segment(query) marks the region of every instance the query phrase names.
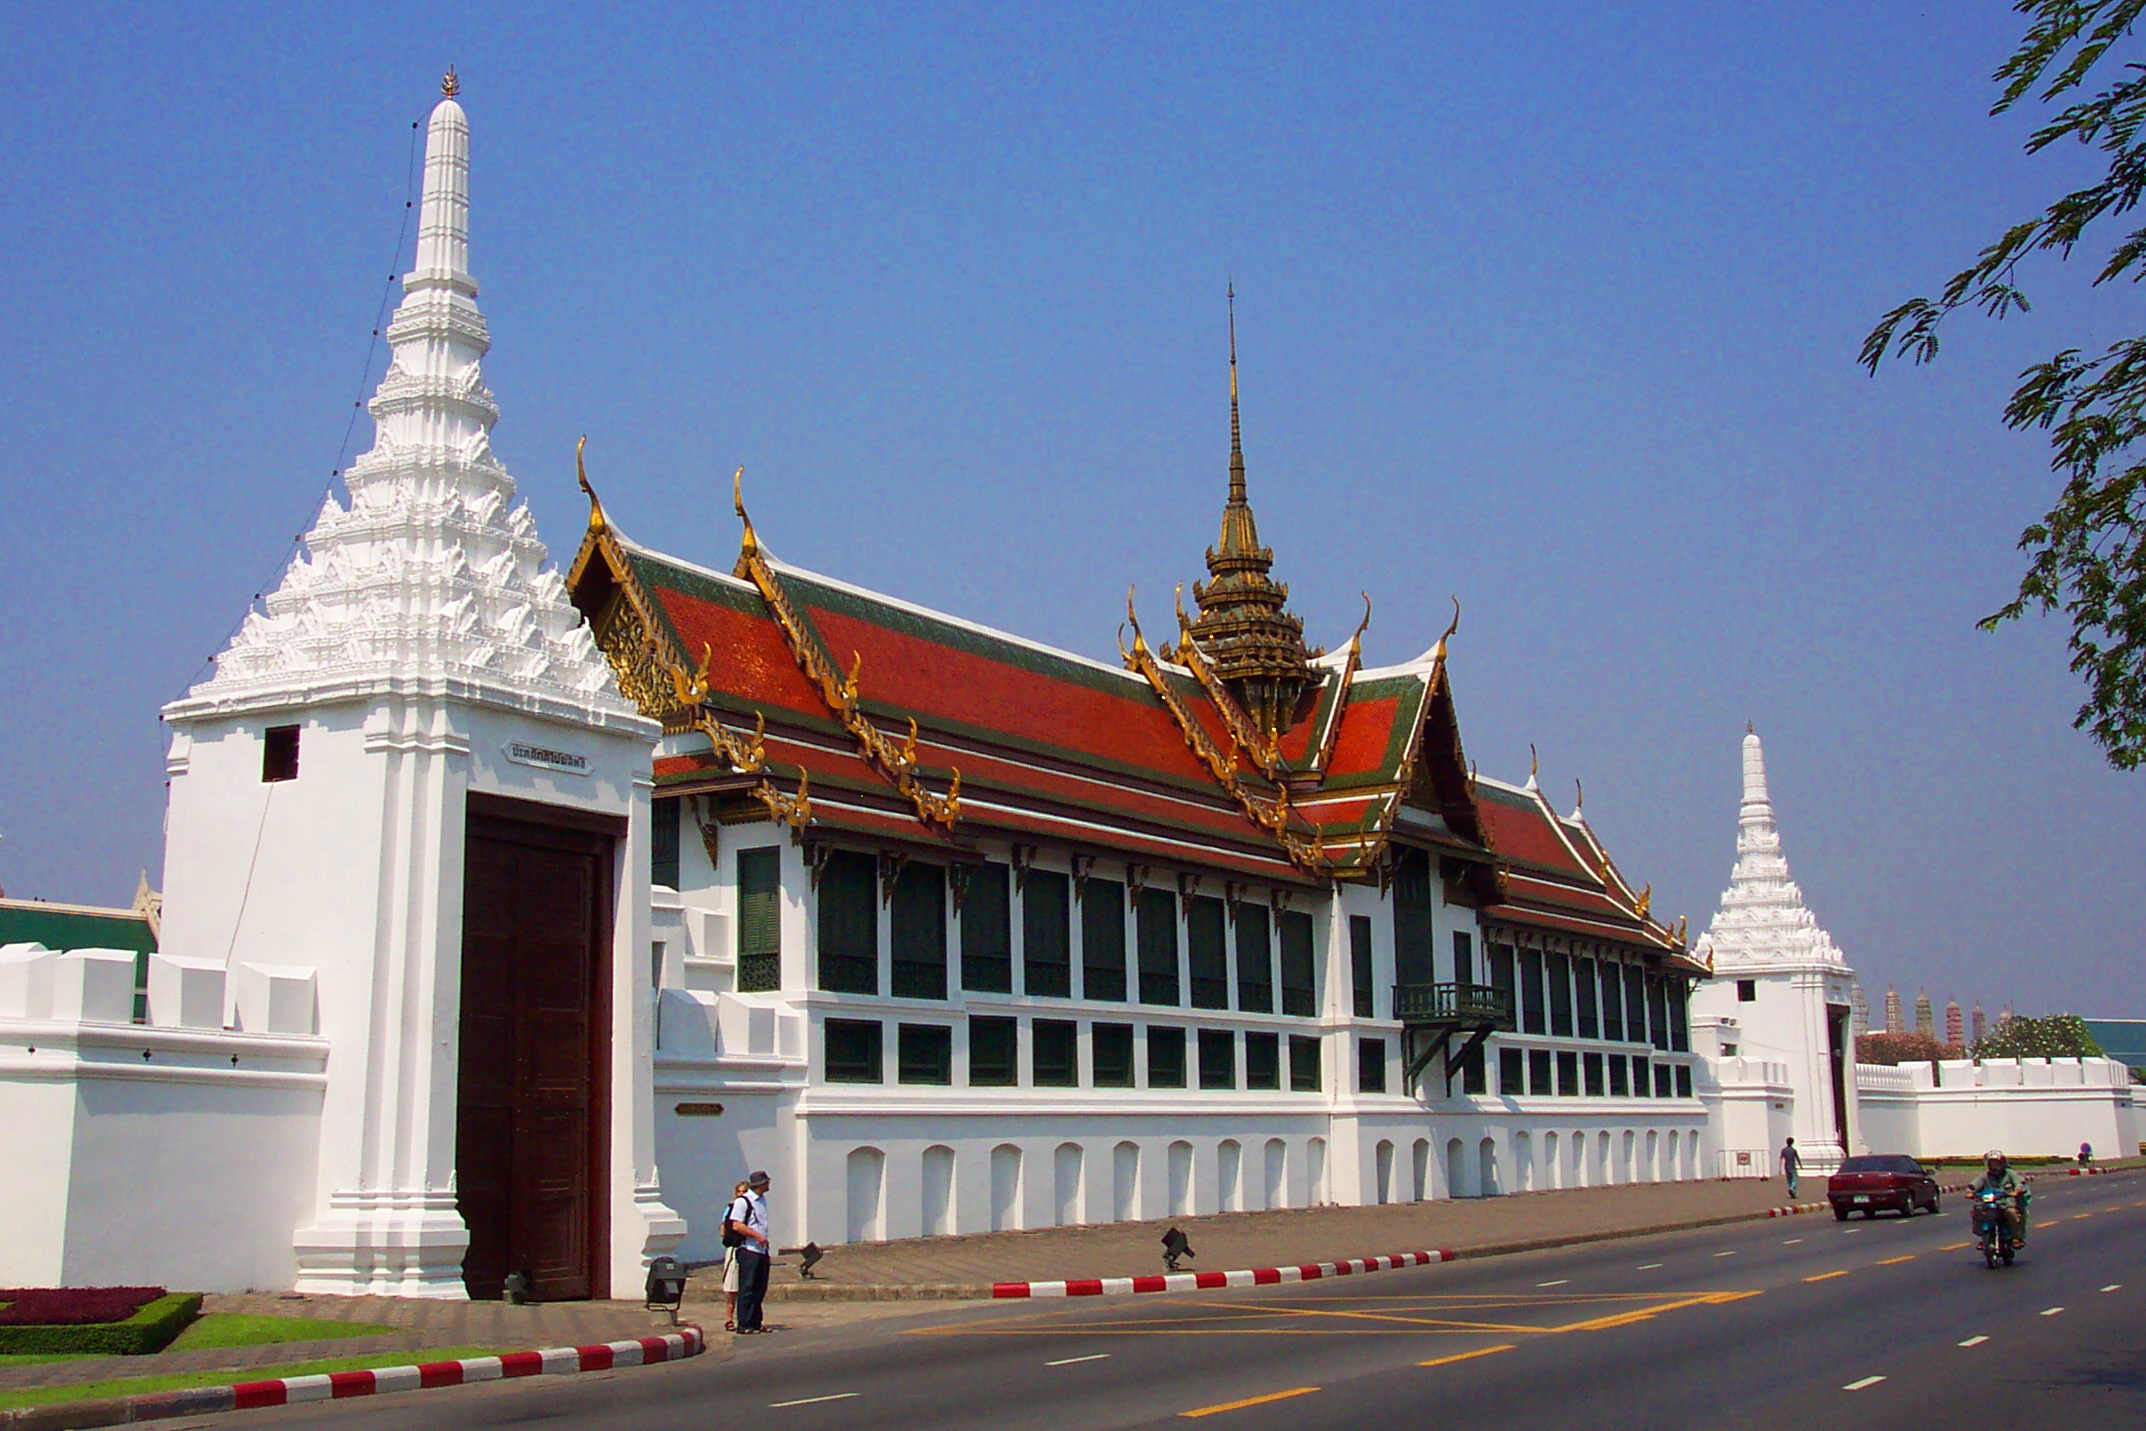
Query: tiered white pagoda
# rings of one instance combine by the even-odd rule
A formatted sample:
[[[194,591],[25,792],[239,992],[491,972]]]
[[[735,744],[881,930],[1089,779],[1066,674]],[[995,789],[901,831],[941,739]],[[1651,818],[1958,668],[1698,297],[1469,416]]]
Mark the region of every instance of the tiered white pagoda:
[[[469,126],[451,72],[428,124],[422,210],[414,264],[387,334],[394,358],[369,405],[376,441],[344,474],[350,504],[324,503],[296,560],[218,660],[215,674],[163,712],[172,729],[163,949],[229,968],[234,1002],[246,969],[281,969],[316,983],[318,1033],[330,1044],[316,1168],[294,1169],[293,1279],[300,1290],[460,1297],[471,1234],[468,1168],[456,1166],[465,936],[509,937],[465,922],[465,858],[476,817],[571,825],[617,847],[617,870],[644,870],[651,753],[659,728],[621,697],[489,438],[500,411],[480,372],[490,342],[468,262]],[[614,1091],[582,1206],[597,1220],[577,1233],[596,1296],[638,1289],[644,1255],[675,1245],[684,1227],[656,1196],[646,1027],[647,880],[628,876],[594,901],[594,969],[610,1019],[591,1039],[594,1084]]]
[[[1760,737],[1749,727],[1742,744],[1743,789],[1735,865],[1719,908],[1695,952],[1714,969],[1714,978],[1694,992],[1692,1010],[1695,1022],[1710,1027],[1723,1055],[1784,1066],[1793,1104],[1785,1121],[1808,1167],[1823,1168],[1837,1162],[1853,1144],[1855,1086],[1851,1022],[1853,975],[1842,954],[1805,904],[1803,893],[1791,877],[1769,792]]]

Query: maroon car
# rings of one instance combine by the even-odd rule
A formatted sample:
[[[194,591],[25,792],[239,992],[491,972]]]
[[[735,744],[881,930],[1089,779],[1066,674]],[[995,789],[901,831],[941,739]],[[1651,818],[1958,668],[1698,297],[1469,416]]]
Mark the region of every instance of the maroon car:
[[[1848,1157],[1828,1181],[1828,1198],[1836,1219],[1844,1220],[1853,1212],[1859,1211],[1868,1218],[1881,1209],[1897,1210],[1903,1217],[1912,1216],[1919,1208],[1934,1213],[1939,1212],[1940,1190],[1933,1174],[1910,1156],[1881,1154]]]

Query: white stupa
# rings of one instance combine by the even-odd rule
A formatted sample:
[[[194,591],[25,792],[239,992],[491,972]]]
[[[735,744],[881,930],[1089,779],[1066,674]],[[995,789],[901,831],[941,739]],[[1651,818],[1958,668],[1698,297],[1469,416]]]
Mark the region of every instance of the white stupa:
[[[1735,864],[1719,908],[1694,952],[1713,967],[1715,977],[1693,991],[1692,1018],[1716,1031],[1722,1049],[1784,1069],[1793,1104],[1781,1121],[1794,1138],[1807,1167],[1817,1171],[1837,1163],[1855,1144],[1855,1086],[1852,1039],[1853,976],[1840,951],[1805,904],[1802,891],[1791,878],[1769,792],[1760,737],[1749,727],[1742,744],[1743,787]]]
[[[1701,959],[1711,958],[1719,975],[1748,965],[1811,964],[1847,969],[1842,954],[1805,904],[1803,893],[1790,876],[1768,787],[1761,740],[1749,729],[1742,743],[1743,789],[1737,844],[1738,857],[1718,910],[1696,949]]]

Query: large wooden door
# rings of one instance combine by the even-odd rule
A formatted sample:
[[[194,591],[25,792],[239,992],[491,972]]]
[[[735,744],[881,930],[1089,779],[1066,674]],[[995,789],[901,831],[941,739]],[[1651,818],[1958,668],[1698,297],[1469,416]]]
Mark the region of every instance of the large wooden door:
[[[464,906],[457,1142],[458,1207],[471,1233],[464,1282],[472,1298],[497,1298],[509,1272],[526,1271],[540,1300],[586,1298],[599,1291],[598,1269],[603,1260],[610,885],[613,836],[499,813],[505,802],[473,802],[468,823]]]

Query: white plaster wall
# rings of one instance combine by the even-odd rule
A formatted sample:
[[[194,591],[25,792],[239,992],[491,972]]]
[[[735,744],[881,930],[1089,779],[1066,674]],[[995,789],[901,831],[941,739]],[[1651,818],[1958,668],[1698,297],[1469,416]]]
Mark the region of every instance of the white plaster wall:
[[[0,1286],[56,1286],[63,1280],[73,1159],[75,1091],[72,1082],[51,1071],[71,1060],[66,1051],[15,1038],[26,1029],[0,1026],[0,1127],[6,1130],[7,1153],[0,1162]]]
[[[2090,1142],[2103,1157],[2127,1154],[2134,1148],[2132,1099],[2126,1071],[2112,1060],[1949,1061],[1888,1067],[1860,1066],[1856,1072],[1864,1114],[1864,1149],[1873,1152],[1905,1152],[1918,1157],[1975,1156],[1994,1146],[2016,1156],[2074,1156],[2081,1142]]]
[[[1846,1151],[1860,1145],[1857,1086],[1852,1071],[1846,1080],[1847,1148],[1843,1148],[1835,1132],[1826,1012],[1828,1004],[1849,1004],[1848,975],[1844,969],[1815,965],[1723,965],[1715,978],[1699,982],[1693,991],[1689,1010],[1696,1030],[1708,1030],[1696,1046],[1735,1044],[1738,1058],[1780,1065],[1792,1092],[1787,1110],[1788,1128],[1772,1142],[1775,1149],[1791,1132],[1806,1154],[1805,1169],[1822,1169]],[[1737,980],[1753,980],[1755,1000],[1738,1001]],[[1727,1149],[1741,1146],[1733,1139],[1723,1143]]]

